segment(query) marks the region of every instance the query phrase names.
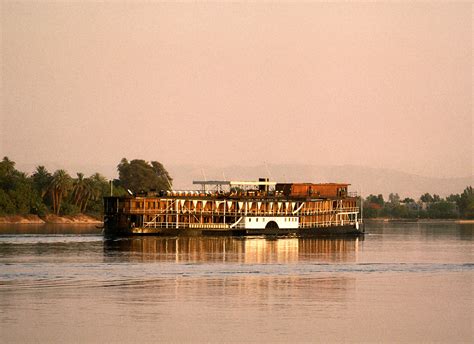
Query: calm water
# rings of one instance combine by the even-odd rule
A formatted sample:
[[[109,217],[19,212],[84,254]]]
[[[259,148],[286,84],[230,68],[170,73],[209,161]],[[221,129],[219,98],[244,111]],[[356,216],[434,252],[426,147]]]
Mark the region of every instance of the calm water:
[[[365,239],[330,239],[193,237],[165,238],[153,237],[105,240],[94,227],[17,225],[0,227],[0,342],[141,342],[199,341],[212,342],[251,341],[266,342],[283,341],[332,342],[336,341],[457,342],[474,342],[474,292],[473,225],[439,224],[370,224]]]

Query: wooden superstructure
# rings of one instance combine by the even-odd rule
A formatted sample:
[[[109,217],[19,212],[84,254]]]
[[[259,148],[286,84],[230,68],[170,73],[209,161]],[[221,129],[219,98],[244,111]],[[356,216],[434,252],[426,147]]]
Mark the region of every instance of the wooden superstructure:
[[[145,193],[123,197],[104,197],[104,224],[106,233],[115,234],[177,234],[190,231],[201,232],[219,232],[239,234],[294,233],[302,234],[307,233],[362,233],[357,195],[348,193],[348,184],[276,183],[261,178],[258,182],[213,181],[193,182],[201,186],[200,191],[169,191],[157,193]]]

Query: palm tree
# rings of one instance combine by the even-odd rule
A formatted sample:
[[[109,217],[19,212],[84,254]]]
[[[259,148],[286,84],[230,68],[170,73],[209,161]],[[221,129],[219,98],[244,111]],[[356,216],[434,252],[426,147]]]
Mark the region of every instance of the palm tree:
[[[65,170],[60,169],[55,172],[52,177],[52,180],[50,184],[50,191],[52,196],[53,204],[53,212],[58,216],[61,205],[62,200],[67,194],[71,188],[72,184],[72,179],[69,175]]]
[[[40,194],[42,198],[44,198],[48,192],[48,188],[51,182],[52,178],[52,176],[43,165],[39,165],[36,169],[32,176],[33,184]]]
[[[0,175],[3,176],[11,176],[15,171],[15,162],[6,157],[6,155],[0,163]]]
[[[99,173],[95,173],[86,180],[86,189],[87,191],[81,205],[81,212],[85,212],[87,210],[88,202],[91,201],[97,201],[103,196],[104,190],[107,187],[108,183],[107,179]]]
[[[74,205],[79,206],[81,200],[84,196],[85,191],[86,187],[86,179],[84,179],[84,174],[82,173],[77,173],[77,179],[74,180],[73,185],[72,201]]]
[[[93,194],[93,181],[89,178],[85,178],[84,181],[84,186],[82,196],[80,199],[79,204],[78,203],[81,213],[85,213],[86,209],[87,209],[87,205]]]

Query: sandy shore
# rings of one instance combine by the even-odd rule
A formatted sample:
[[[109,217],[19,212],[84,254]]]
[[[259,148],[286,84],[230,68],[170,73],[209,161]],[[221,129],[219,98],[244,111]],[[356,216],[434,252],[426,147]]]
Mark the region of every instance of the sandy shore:
[[[0,224],[43,224],[47,223],[60,224],[102,224],[102,221],[90,216],[81,214],[69,216],[59,216],[51,214],[42,217],[37,216],[39,215],[20,215],[4,216],[0,216]]]

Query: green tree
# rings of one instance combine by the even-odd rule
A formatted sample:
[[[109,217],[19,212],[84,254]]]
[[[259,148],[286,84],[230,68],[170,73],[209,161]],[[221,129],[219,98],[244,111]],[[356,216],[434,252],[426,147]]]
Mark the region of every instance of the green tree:
[[[10,197],[10,196],[5,190],[1,189],[0,190],[0,215],[16,214],[16,208]]]
[[[128,162],[127,158],[123,158],[117,167],[119,174],[120,183],[125,189],[129,189],[134,193],[142,191],[159,190],[171,190],[172,179],[167,171],[162,164],[156,161],[149,163],[144,160],[135,159]]]
[[[49,186],[52,180],[52,176],[43,165],[39,165],[36,169],[31,178],[32,178],[33,183],[34,187],[39,193],[42,198],[44,198],[47,194]]]
[[[4,157],[0,164],[0,214],[22,214],[37,213],[44,210],[44,206],[38,193],[34,188],[32,180],[24,173],[15,169],[15,163],[7,157]]]
[[[119,197],[124,196],[128,194],[127,192],[121,184],[119,179],[115,179],[111,181],[110,181],[113,185],[113,196]]]
[[[78,178],[74,182],[74,190],[71,198],[74,206],[78,207],[79,211],[82,213],[101,213],[103,204],[102,199],[109,193],[109,182],[105,177],[98,173],[96,173],[87,178],[84,178],[83,174],[78,173]]]
[[[69,175],[65,170],[60,169],[53,174],[49,189],[51,193],[52,199],[53,212],[58,216],[61,208],[61,203],[71,189],[72,187],[72,179]]]
[[[103,197],[109,193],[109,183],[107,179],[99,173],[94,173],[89,179],[90,183],[89,184],[89,203],[84,206],[84,212],[88,210],[93,213],[101,213],[103,210]]]
[[[474,219],[474,191],[472,187],[473,186],[467,186],[461,195],[458,201],[458,205],[460,213],[463,218]]]
[[[86,181],[83,173],[77,173],[77,178],[73,180],[73,185],[71,197],[72,204],[79,207],[82,198],[83,198],[86,191]]]
[[[364,203],[363,210],[363,216],[366,218],[374,218],[378,216],[378,209],[373,208],[368,206],[365,204]]]
[[[446,197],[446,200],[452,202],[456,202],[454,203],[458,204],[461,198],[462,197],[458,194],[451,194],[450,196]]]
[[[84,181],[84,185],[80,200],[78,204],[79,208],[80,208],[80,212],[85,213],[89,202],[92,197],[93,199],[94,193],[94,188],[93,181],[89,178],[85,178]]]
[[[16,171],[15,166],[15,162],[11,161],[8,157],[5,156],[0,163],[0,176],[9,176],[13,175]]]
[[[427,203],[432,203],[434,200],[433,196],[432,196],[428,193],[426,193],[421,196],[420,197],[420,201]]]
[[[429,205],[427,212],[428,217],[438,219],[442,219],[457,218],[458,214],[454,203],[446,201],[440,201],[438,202],[434,202]]]
[[[380,194],[377,196],[370,194],[366,199],[367,202],[377,204],[380,206],[383,206],[385,202],[382,194]]]

